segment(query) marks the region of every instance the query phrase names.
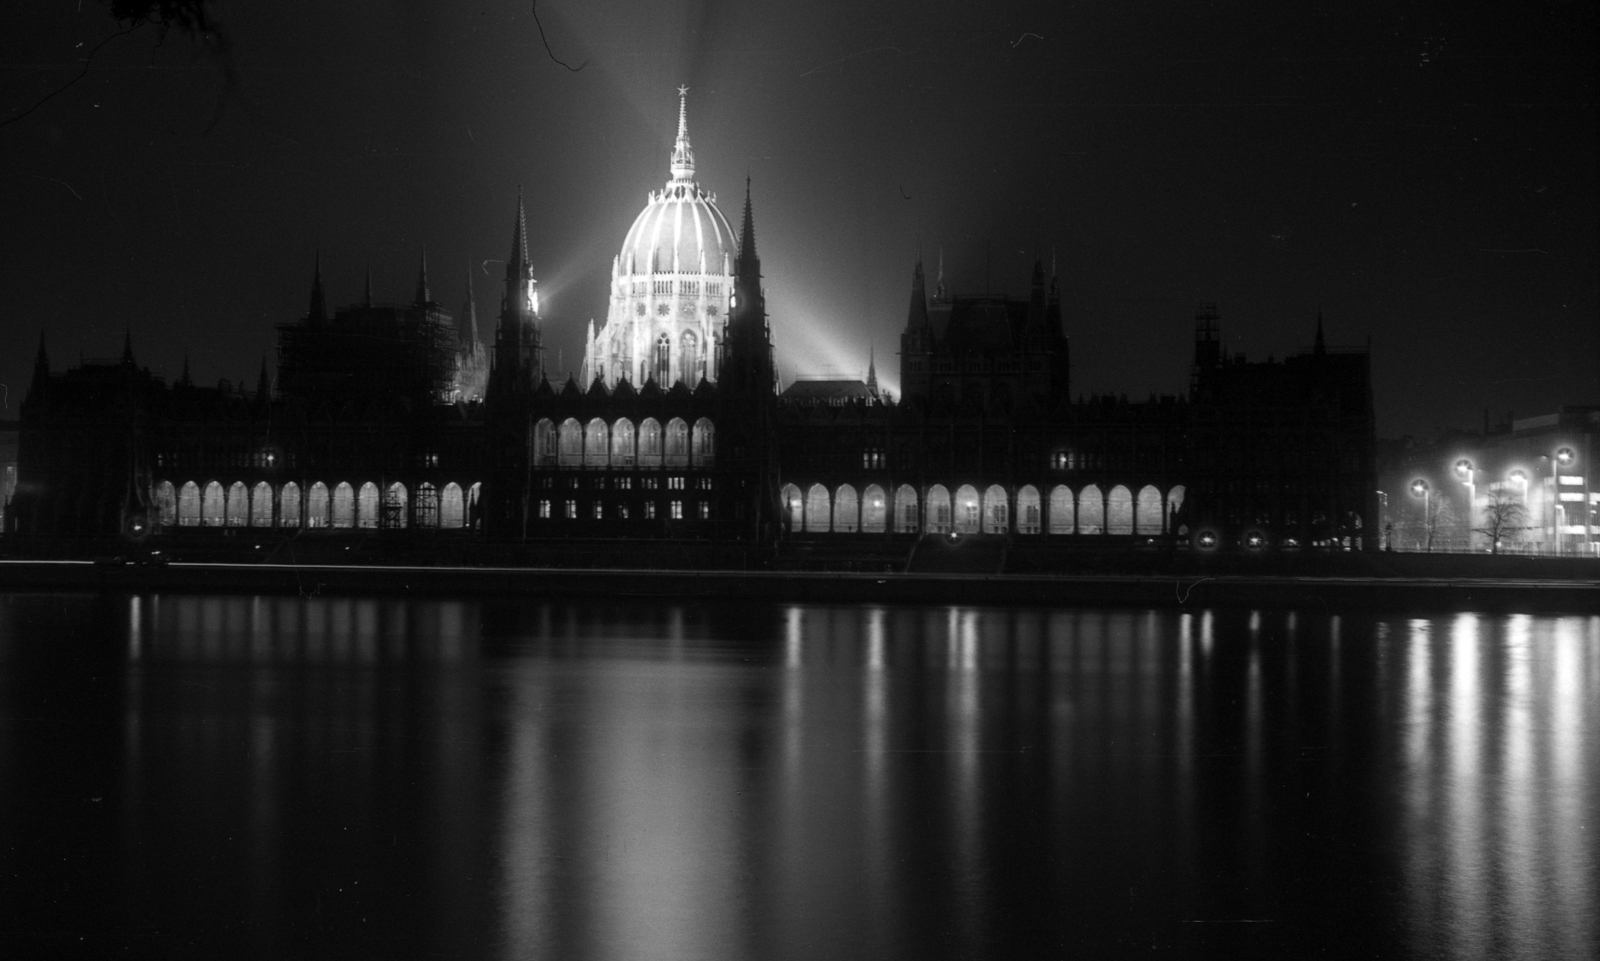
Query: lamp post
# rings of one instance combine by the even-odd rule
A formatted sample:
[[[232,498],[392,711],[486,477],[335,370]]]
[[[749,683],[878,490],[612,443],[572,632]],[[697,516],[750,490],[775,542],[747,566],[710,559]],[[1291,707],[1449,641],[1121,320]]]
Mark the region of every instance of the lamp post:
[[[1560,468],[1567,466],[1575,461],[1575,452],[1569,447],[1564,446],[1557,449],[1551,457],[1552,465],[1552,482],[1551,499],[1552,531],[1555,553],[1559,554],[1563,553],[1563,544],[1561,536],[1561,525],[1564,509],[1560,502]]]
[[[1527,472],[1519,467],[1510,471],[1507,476],[1508,480],[1518,485],[1521,490],[1521,501],[1524,512],[1527,512],[1529,479]],[[1525,513],[1524,522],[1529,519]]]
[[[1424,524],[1426,535],[1426,551],[1431,553],[1433,534],[1431,519],[1431,491],[1430,486],[1425,480],[1417,479],[1412,482],[1410,489],[1413,496],[1422,498],[1424,502]]]
[[[1472,535],[1473,531],[1471,524],[1474,518],[1475,500],[1474,466],[1470,460],[1464,458],[1457,461],[1454,466],[1455,473],[1464,483],[1468,489],[1468,497],[1466,517],[1466,544],[1470,553],[1472,547]]]

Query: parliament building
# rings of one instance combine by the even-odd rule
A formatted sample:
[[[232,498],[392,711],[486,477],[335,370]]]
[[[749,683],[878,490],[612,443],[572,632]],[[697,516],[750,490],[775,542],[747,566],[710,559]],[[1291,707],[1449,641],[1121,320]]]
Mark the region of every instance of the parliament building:
[[[263,363],[257,385],[195,386],[186,370],[171,384],[137,364],[130,341],[119,358],[53,372],[42,337],[19,428],[17,489],[5,514],[8,538],[40,554],[84,553],[114,541],[196,547],[266,542],[324,546],[386,540],[424,551],[582,543],[588,557],[664,542],[710,542],[776,550],[792,545],[911,551],[927,535],[1058,545],[1064,549],[1371,550],[1377,546],[1373,415],[1367,350],[1328,348],[1318,319],[1313,348],[1280,361],[1252,362],[1223,353],[1215,308],[1203,304],[1196,318],[1193,370],[1187,394],[1133,402],[1114,396],[1072,398],[1070,341],[1056,274],[1039,263],[1023,296],[962,296],[914,265],[899,352],[900,396],[880,391],[873,357],[865,381],[799,380],[780,392],[770,336],[784,309],[767,310],[748,182],[738,231],[696,179],[683,90],[666,186],[651,193],[611,265],[608,315],[598,331],[590,321],[580,377],[556,383],[544,371],[540,298],[519,195],[498,315],[490,341],[481,340],[470,278],[461,311],[453,316],[433,296],[424,260],[410,304],[375,304],[369,285],[361,303],[330,310],[318,264],[305,317],[279,326],[276,378]]]

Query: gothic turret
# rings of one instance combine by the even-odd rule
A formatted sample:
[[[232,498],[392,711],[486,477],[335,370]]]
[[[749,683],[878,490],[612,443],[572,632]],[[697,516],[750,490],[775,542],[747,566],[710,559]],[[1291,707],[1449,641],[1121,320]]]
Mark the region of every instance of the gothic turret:
[[[496,334],[493,365],[488,391],[492,397],[528,394],[537,386],[541,371],[542,353],[537,286],[528,257],[526,215],[520,188],[513,227],[512,250],[507,262],[501,312]]]
[[[32,379],[27,397],[31,400],[43,398],[48,392],[50,377],[50,366],[46,348],[44,331],[41,327],[38,347],[34,363]]]
[[[926,285],[922,263],[919,257],[914,267],[910,300],[906,324],[901,335],[900,381],[902,394],[907,397],[926,395],[930,385],[931,357],[934,347],[934,335],[929,315]]]

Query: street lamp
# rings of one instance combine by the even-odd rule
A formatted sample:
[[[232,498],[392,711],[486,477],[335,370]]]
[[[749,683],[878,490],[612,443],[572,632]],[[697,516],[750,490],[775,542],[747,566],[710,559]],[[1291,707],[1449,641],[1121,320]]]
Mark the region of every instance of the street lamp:
[[[1422,498],[1424,502],[1424,523],[1426,534],[1426,550],[1431,553],[1431,547],[1433,536],[1433,531],[1431,521],[1431,491],[1430,486],[1425,480],[1417,479],[1412,482],[1410,489],[1413,496]]]
[[[1457,461],[1454,466],[1455,473],[1465,484],[1468,488],[1468,496],[1466,524],[1466,540],[1468,551],[1472,550],[1472,530],[1471,523],[1474,518],[1475,506],[1475,499],[1474,466],[1470,460],[1464,458]]]
[[[1560,503],[1560,469],[1573,463],[1577,457],[1571,447],[1562,446],[1552,454],[1552,485],[1551,494],[1552,534],[1556,554],[1562,553],[1561,523],[1565,509]]]

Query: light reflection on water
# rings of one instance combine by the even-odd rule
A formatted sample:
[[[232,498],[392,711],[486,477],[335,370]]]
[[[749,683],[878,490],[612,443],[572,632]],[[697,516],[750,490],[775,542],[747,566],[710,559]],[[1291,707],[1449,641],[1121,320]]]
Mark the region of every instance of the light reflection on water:
[[[172,596],[98,600],[0,596],[0,843],[18,892],[72,890],[96,904],[87,914],[51,892],[5,900],[0,949],[31,946],[27,932],[81,929],[92,946],[153,945],[148,954],[345,956],[377,952],[501,958],[1013,957],[1081,950],[1098,957],[1169,952],[1285,957],[1324,952],[1495,958],[1594,956],[1600,947],[1599,773],[1600,618],[1459,615],[1404,619],[1283,613],[538,603]]]

